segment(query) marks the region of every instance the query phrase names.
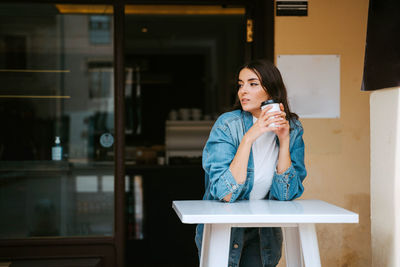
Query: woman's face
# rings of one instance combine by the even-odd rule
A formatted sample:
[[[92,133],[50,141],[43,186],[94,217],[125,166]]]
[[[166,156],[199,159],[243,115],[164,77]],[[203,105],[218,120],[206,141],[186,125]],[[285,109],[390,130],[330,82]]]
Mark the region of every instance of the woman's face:
[[[250,69],[245,68],[240,71],[239,75],[238,86],[239,84],[238,96],[243,110],[251,113],[254,117],[258,118],[261,112],[260,106],[262,102],[269,99],[268,95],[262,86],[261,82],[256,74]]]

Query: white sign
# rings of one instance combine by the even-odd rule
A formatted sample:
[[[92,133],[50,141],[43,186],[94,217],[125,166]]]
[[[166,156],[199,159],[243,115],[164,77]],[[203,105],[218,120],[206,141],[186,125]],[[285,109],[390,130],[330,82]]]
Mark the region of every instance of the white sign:
[[[277,66],[281,73],[288,92],[289,104],[292,112],[297,113],[302,118],[340,118],[340,55],[278,55],[277,62]]]

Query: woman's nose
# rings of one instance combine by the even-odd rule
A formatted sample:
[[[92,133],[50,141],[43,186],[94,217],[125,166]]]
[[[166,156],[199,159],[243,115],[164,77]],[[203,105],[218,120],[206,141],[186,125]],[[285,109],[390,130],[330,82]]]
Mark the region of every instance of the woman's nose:
[[[248,93],[248,87],[245,85],[244,85],[239,89],[241,90],[239,90],[241,94],[245,94]]]

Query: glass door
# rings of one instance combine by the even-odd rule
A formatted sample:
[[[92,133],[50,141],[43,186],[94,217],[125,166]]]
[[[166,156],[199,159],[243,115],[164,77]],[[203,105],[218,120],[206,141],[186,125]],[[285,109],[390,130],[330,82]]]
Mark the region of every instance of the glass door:
[[[19,239],[61,237],[108,237],[114,235],[114,148],[115,140],[114,117],[113,26],[113,6],[99,5],[18,4],[0,4],[0,121],[2,130],[0,132],[0,239]]]
[[[125,151],[129,190],[126,197],[127,203],[127,262],[129,266],[147,267],[152,266],[198,266],[198,258],[194,240],[195,226],[182,224],[171,207],[172,200],[201,199],[204,192],[204,173],[201,166],[201,156],[203,147],[216,117],[222,112],[232,107],[236,97],[236,70],[242,64],[245,56],[246,32],[245,8],[240,6],[198,5],[126,5],[125,10],[125,68],[127,72],[125,91],[126,123],[125,134],[126,145]],[[160,244],[168,244],[165,248],[159,249]]]

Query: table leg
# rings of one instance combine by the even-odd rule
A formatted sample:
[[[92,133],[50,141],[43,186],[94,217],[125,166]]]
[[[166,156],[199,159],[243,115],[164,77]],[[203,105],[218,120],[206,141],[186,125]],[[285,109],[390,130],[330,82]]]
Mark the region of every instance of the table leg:
[[[200,267],[224,267],[228,266],[228,262],[230,245],[230,238],[231,226],[226,224],[205,224],[204,226],[203,235],[201,255],[200,263]]]
[[[282,227],[284,242],[285,251],[286,265],[288,267],[304,267],[303,263],[301,251],[301,247],[299,235],[299,228],[297,227]]]
[[[321,267],[320,257],[319,253],[317,237],[316,233],[315,226],[314,224],[300,224],[299,227],[300,238],[302,247],[304,262],[306,267]]]

